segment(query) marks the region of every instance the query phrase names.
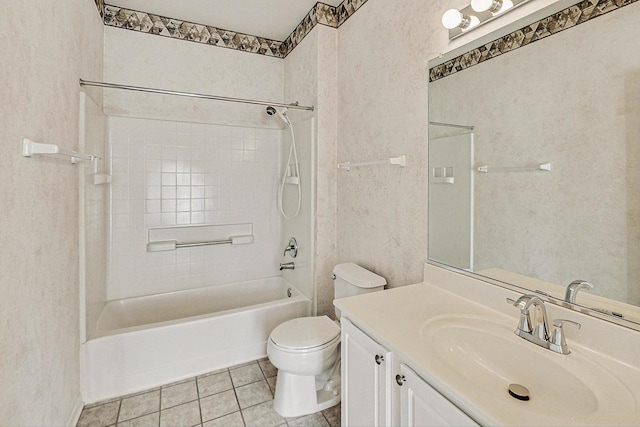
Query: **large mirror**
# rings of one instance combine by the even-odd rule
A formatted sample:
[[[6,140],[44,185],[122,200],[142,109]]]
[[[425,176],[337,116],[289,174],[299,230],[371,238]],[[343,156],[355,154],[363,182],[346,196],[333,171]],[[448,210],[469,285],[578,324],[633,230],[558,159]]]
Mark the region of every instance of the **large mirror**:
[[[561,301],[567,285],[578,278],[593,283],[594,289],[581,289],[576,298],[577,308],[583,307],[640,324],[640,131],[640,2],[636,2],[445,77],[433,79],[429,84],[429,260],[499,281],[547,293]]]

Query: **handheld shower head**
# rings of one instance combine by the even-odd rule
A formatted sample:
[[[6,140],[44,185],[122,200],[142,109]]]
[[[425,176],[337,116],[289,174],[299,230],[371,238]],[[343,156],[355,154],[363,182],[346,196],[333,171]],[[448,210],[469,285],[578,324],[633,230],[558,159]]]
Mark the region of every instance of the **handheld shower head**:
[[[270,116],[272,116],[277,115],[286,125],[291,126],[291,123],[289,119],[286,114],[287,110],[288,109],[284,108],[280,110],[275,107],[271,106],[267,106],[266,109],[266,113]]]

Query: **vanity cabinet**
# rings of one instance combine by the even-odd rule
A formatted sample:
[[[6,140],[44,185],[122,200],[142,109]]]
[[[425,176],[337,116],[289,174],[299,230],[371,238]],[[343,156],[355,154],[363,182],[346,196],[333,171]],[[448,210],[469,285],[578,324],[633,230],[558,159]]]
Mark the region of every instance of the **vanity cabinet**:
[[[389,351],[358,329],[347,319],[343,318],[341,322],[341,331],[342,425],[346,427],[351,426],[376,426],[394,425],[391,418],[391,394],[389,393],[393,359]]]
[[[400,385],[400,426],[479,426],[475,422],[418,376],[414,371],[404,364],[400,364],[400,372],[397,376],[397,380]]]
[[[403,363],[395,355],[359,329],[350,321],[343,317],[341,322],[342,356],[342,425],[346,427],[355,426],[478,426],[475,422],[418,376],[409,366]]]

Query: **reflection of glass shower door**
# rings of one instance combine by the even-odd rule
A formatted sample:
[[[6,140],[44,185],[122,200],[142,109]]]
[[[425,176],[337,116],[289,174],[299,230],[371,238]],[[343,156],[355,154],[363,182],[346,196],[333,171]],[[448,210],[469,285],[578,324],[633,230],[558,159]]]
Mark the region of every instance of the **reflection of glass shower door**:
[[[429,140],[429,219],[428,250],[429,259],[470,271],[473,271],[473,171],[474,133],[468,133],[460,135],[444,137]]]

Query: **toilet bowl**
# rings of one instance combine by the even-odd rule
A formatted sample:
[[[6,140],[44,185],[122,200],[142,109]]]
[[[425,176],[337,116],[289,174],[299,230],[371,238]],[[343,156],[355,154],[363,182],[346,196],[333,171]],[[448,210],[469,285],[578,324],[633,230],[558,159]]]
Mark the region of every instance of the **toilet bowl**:
[[[267,354],[272,364],[278,369],[278,374],[273,408],[283,417],[294,417],[317,412],[335,405],[340,401],[340,327],[325,315],[320,317],[308,317],[289,320],[275,328],[270,337],[267,346]]]
[[[328,316],[295,318],[285,322],[275,328],[270,335],[267,346],[267,354],[271,362],[278,370],[277,382],[274,400],[274,408],[282,417],[296,417],[314,413],[335,405],[340,402],[340,323],[332,321]],[[338,298],[383,290],[386,283],[385,279],[353,263],[338,264],[334,269],[335,287],[334,296]],[[340,318],[340,312],[336,310],[336,316]]]

